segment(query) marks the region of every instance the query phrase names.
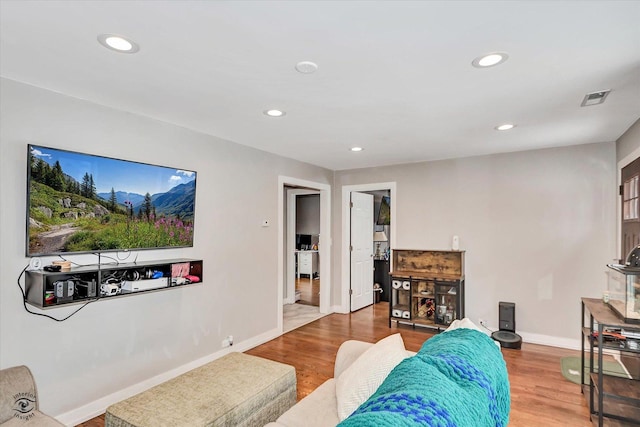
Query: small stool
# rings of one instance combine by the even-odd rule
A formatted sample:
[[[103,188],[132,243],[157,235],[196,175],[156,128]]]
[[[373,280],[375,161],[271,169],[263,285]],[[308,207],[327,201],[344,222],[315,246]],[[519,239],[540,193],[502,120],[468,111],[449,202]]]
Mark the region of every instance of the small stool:
[[[184,374],[107,408],[105,419],[105,427],[212,426],[262,426],[275,420],[296,403],[296,378],[295,367],[242,353],[232,353]]]

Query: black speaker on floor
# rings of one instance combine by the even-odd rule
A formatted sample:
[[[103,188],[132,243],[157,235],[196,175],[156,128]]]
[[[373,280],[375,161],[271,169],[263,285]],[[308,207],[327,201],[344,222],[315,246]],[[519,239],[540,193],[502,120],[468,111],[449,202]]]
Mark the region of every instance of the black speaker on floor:
[[[505,302],[499,302],[499,331],[493,332],[491,336],[493,339],[499,342],[502,348],[521,349],[522,339],[519,335],[515,333],[515,303]]]

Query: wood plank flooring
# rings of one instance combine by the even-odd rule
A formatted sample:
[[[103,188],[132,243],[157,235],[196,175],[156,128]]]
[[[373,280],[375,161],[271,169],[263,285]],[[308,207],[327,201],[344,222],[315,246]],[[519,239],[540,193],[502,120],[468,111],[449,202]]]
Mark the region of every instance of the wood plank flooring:
[[[250,350],[246,353],[296,366],[298,399],[303,398],[332,376],[335,357],[339,345],[346,340],[351,339],[374,342],[393,333],[401,332],[406,348],[416,352],[425,340],[432,335],[424,329],[414,329],[404,326],[388,328],[388,303],[381,302],[351,314],[332,314]],[[522,350],[503,349],[511,385],[511,400],[510,427],[531,426],[574,426],[578,427],[591,426],[587,406],[579,386],[563,378],[560,369],[560,358],[566,356],[577,356],[580,352],[524,343]],[[84,427],[104,427],[104,415],[80,425]]]
[[[315,306],[319,306],[319,301],[320,279],[318,278],[311,280],[308,278],[303,278],[297,279],[296,277],[295,286],[296,290],[300,290],[300,300],[296,302],[300,304]]]

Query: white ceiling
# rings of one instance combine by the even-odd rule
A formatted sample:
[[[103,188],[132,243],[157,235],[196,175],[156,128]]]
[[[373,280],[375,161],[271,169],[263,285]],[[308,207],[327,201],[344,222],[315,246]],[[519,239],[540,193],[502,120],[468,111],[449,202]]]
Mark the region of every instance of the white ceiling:
[[[615,140],[640,117],[640,1],[375,1],[24,1],[0,0],[0,72],[2,76],[130,112],[134,112],[270,152],[336,170]],[[137,54],[124,54],[105,49],[95,40],[100,32],[127,35],[141,46]],[[471,67],[473,58],[492,51],[507,51],[511,58],[501,65],[483,70]],[[605,89],[613,90],[603,105],[580,108],[584,94]],[[320,65],[316,74],[304,75],[294,71],[296,62],[311,60]],[[274,119],[262,114],[268,107],[286,110],[286,116]],[[515,122],[517,128],[499,133],[492,128],[504,122]],[[364,152],[351,153],[349,147],[364,146]]]

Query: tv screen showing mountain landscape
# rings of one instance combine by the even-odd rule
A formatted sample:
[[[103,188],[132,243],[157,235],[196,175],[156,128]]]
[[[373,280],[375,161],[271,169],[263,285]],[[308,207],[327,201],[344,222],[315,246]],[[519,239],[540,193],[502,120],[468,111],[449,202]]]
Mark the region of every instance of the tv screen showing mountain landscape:
[[[183,247],[193,246],[196,182],[196,172],[187,170],[153,165],[104,157],[33,145],[28,145],[27,235],[26,256],[34,256],[75,253]]]

